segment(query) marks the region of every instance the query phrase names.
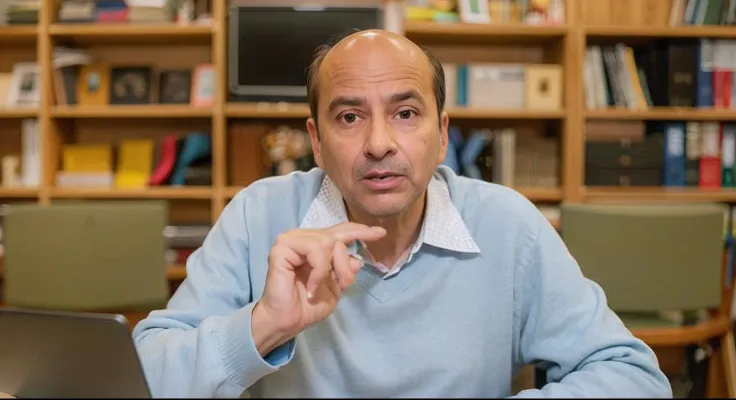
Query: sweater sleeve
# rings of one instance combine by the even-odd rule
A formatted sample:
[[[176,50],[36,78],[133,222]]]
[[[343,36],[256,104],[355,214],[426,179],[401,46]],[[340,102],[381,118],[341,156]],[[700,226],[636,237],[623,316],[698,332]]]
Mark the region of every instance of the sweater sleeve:
[[[548,383],[542,388],[522,391],[515,398],[565,398],[588,397],[610,398],[615,397],[672,398],[672,391],[669,381],[660,369],[655,354],[645,343],[633,336],[607,304],[606,296],[600,286],[584,277],[576,261],[569,252],[559,235],[547,221],[542,220],[531,251],[517,273],[517,298],[520,303],[516,315],[520,338],[518,352],[521,362],[525,364],[541,363],[546,367]]]
[[[288,342],[265,357],[261,357],[254,344],[251,332],[251,315],[254,304],[251,298],[248,258],[248,235],[245,218],[245,197],[242,191],[225,209],[200,248],[191,255],[187,262],[187,277],[170,300],[166,309],[152,312],[134,328],[133,338],[153,397],[238,397],[250,386],[262,377],[277,370],[290,361],[294,353],[294,341]]]

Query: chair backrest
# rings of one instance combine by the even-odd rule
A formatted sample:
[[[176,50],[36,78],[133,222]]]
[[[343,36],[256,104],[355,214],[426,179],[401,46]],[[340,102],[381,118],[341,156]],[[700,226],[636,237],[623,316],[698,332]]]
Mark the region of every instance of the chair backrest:
[[[720,305],[722,288],[722,270],[724,220],[727,210],[726,205],[703,203],[690,204],[563,204],[561,208],[561,236],[586,276],[603,287],[611,308],[617,312],[651,312],[674,310],[714,309]]]
[[[5,303],[13,306],[42,309],[90,311],[101,310],[148,310],[165,305],[170,294],[166,275],[164,227],[168,218],[168,204],[160,201],[109,201],[102,202],[83,201],[49,206],[29,205],[10,206],[4,218],[5,270]]]

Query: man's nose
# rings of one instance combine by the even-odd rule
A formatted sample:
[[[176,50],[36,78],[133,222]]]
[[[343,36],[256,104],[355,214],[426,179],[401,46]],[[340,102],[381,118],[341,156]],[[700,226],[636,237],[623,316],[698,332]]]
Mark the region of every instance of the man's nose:
[[[395,139],[395,134],[391,128],[391,127],[382,120],[376,120],[381,122],[372,123],[366,145],[366,155],[371,158],[377,159],[381,159],[391,154],[396,152],[397,147]]]

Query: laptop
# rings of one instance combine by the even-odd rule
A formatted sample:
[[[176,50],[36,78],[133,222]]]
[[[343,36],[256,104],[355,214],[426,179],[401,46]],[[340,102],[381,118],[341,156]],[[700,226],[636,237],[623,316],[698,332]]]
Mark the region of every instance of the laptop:
[[[5,308],[0,308],[0,392],[21,398],[152,398],[133,342],[128,321],[121,315]]]

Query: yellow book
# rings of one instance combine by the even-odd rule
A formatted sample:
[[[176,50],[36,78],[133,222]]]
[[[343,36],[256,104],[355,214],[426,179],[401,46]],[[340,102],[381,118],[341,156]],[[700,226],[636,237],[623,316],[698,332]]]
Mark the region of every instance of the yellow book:
[[[83,144],[67,144],[62,147],[63,158],[62,167],[64,172],[108,172],[112,170],[112,149],[110,145],[100,144],[87,145]]]
[[[633,50],[630,46],[626,46],[624,53],[624,60],[625,66],[631,79],[631,83],[635,92],[637,108],[640,109],[647,109],[648,105],[643,91],[641,82],[638,73]]]
[[[115,186],[120,189],[143,188],[147,188],[153,166],[153,159],[154,145],[153,140],[147,139],[132,139],[122,141],[119,148],[118,163],[115,180]]]

